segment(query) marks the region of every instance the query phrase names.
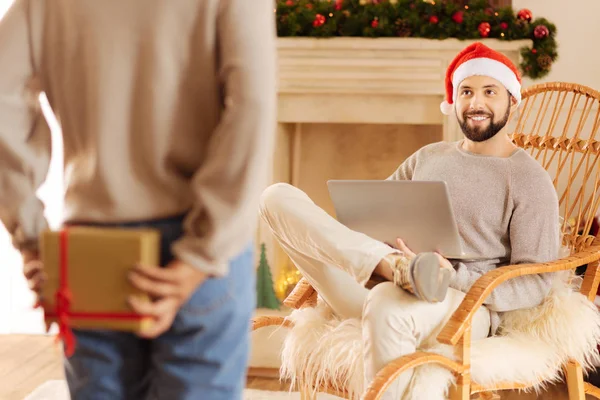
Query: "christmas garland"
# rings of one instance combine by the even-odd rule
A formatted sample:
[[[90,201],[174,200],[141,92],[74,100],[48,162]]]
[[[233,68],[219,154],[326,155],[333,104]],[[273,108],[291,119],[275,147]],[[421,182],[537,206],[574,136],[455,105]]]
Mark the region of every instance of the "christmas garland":
[[[531,39],[534,46],[521,48],[522,62],[520,66],[523,75],[534,79],[538,79],[548,74],[552,64],[557,59],[556,26],[543,18],[534,19],[530,10],[523,9],[515,13],[511,7],[493,9],[486,0],[468,1],[466,6],[463,2],[453,2],[445,0],[276,0],[277,32],[279,37],[332,37],[336,36],[357,37],[416,37],[432,39],[458,38],[462,40],[467,39],[495,38],[501,40],[509,40]]]

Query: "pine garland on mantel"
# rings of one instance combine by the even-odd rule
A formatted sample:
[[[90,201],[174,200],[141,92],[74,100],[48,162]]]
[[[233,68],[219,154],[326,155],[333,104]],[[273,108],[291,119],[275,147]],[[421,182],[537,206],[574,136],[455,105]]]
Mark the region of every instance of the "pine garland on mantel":
[[[533,43],[532,47],[526,46],[521,49],[522,62],[520,66],[523,75],[535,79],[541,78],[549,73],[552,63],[557,60],[556,26],[544,18],[533,19],[532,12],[524,8],[516,13],[511,7],[495,8],[491,7],[487,0],[477,0],[464,2],[443,0],[276,0],[277,32],[279,37],[372,37],[415,37],[433,39],[457,38],[462,40],[471,39],[493,38],[508,41],[513,40],[530,39]]]

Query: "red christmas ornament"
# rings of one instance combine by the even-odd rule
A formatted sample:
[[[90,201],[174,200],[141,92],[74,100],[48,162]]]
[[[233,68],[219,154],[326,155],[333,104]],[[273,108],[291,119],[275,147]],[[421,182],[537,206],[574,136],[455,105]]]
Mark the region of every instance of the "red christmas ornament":
[[[457,23],[458,24],[462,24],[464,20],[464,12],[462,11],[456,11],[452,16],[453,21]]]
[[[285,4],[288,6],[293,6],[293,0],[287,0]]]
[[[322,14],[317,14],[313,22],[313,27],[317,28],[325,24],[326,20],[325,16],[321,15]]]
[[[533,16],[532,12],[528,9],[522,9],[518,12],[517,17],[520,19],[529,22],[532,20]]]
[[[434,15],[430,17],[429,22],[432,24],[438,24],[439,21],[438,17]]]
[[[487,38],[488,37],[490,32],[491,32],[491,28],[490,24],[486,22],[483,22],[479,25],[478,30],[479,32],[481,37],[483,38]]]
[[[342,9],[343,1],[344,0],[335,0],[335,10],[339,10],[338,11]]]
[[[537,49],[534,48],[530,51],[534,54],[537,54]]]
[[[542,39],[548,36],[549,34],[549,29],[544,25],[539,25],[535,27],[534,31],[534,35],[536,39]]]
[[[310,3],[306,5],[306,8],[310,10],[312,10],[314,8],[313,4]]]
[[[500,28],[503,30],[507,30],[508,28],[508,24],[505,22],[501,22],[500,24]]]
[[[372,28],[377,28],[379,24],[379,22],[377,18],[375,18],[371,23]]]

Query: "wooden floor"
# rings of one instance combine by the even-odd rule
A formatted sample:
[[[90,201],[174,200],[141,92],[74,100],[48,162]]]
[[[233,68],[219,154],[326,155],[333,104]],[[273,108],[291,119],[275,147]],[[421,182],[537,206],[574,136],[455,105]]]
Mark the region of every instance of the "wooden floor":
[[[58,347],[54,345],[54,338],[49,336],[35,335],[0,335],[0,400],[21,400],[37,387],[48,380],[64,379],[61,355]]]
[[[0,400],[21,400],[38,386],[48,380],[64,379],[60,350],[55,346],[53,337],[36,335],[0,335]],[[566,392],[563,387],[554,387],[538,396],[531,394],[521,394],[514,392],[506,392],[502,393],[501,399],[506,400],[567,400]],[[257,372],[248,378],[248,388],[278,391],[285,391],[290,387],[276,379],[255,375],[261,375],[258,370],[253,370]]]

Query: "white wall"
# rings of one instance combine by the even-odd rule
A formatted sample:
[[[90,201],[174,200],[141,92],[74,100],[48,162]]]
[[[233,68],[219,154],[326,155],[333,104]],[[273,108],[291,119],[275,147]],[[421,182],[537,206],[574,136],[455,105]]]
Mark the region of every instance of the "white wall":
[[[597,18],[600,13],[600,0],[578,0],[574,1],[554,0],[513,0],[513,6],[515,10],[526,8],[530,9],[535,17],[544,17],[555,24],[557,28],[557,36],[559,59],[553,66],[550,74],[541,80],[535,81],[533,83],[556,81],[572,82],[588,86],[600,91],[600,53],[597,49],[600,38],[600,25]],[[528,86],[533,82],[527,79],[524,84]]]

